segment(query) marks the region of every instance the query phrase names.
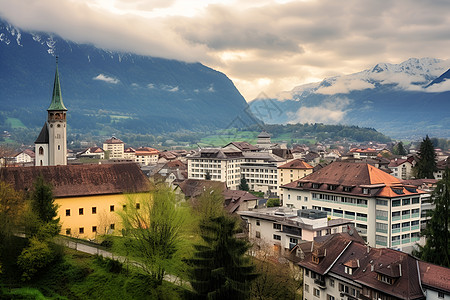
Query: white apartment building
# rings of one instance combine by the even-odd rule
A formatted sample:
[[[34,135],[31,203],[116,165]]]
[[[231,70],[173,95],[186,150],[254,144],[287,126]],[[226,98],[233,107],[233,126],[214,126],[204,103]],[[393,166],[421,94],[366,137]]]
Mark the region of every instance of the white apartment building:
[[[271,153],[267,152],[243,152],[244,159],[241,165],[241,176],[245,178],[251,190],[256,191],[263,192],[266,194],[278,194],[278,167],[287,161],[286,160]]]
[[[250,211],[241,211],[237,213],[246,221],[249,237],[253,243],[260,245],[264,244],[271,246],[276,254],[283,254],[289,251],[302,241],[312,241],[316,237],[325,236],[334,233],[346,232],[348,228],[353,228],[355,221],[342,219],[328,220],[326,212],[315,210],[300,210],[274,207],[274,208],[255,209]]]
[[[112,135],[111,139],[106,140],[103,144],[103,150],[107,153],[109,153],[109,159],[120,159],[124,158],[124,142],[117,138],[113,136]]]
[[[135,161],[141,165],[141,166],[145,166],[153,164],[157,164],[159,156],[159,151],[153,148],[147,147],[141,147],[135,150]]]
[[[415,245],[420,239],[420,223],[426,219],[421,213],[422,205],[429,205],[430,195],[412,186],[403,185],[398,179],[368,164],[345,162],[335,162],[301,179],[280,187],[283,206],[294,208],[310,208],[324,211],[332,218],[344,218],[354,220],[356,229],[371,247],[388,247],[410,253]]]
[[[397,159],[399,158],[394,159],[389,163],[388,167],[391,171],[391,175],[399,179],[407,180],[412,178],[412,171],[415,164],[414,158],[411,155],[409,158],[405,159]]]
[[[211,180],[225,182],[227,187],[231,189],[237,190],[240,183],[241,174],[240,173],[240,164],[244,161],[244,157],[241,151],[231,149],[211,148],[202,149],[186,157],[188,164],[188,179],[204,179],[208,176],[210,176]]]

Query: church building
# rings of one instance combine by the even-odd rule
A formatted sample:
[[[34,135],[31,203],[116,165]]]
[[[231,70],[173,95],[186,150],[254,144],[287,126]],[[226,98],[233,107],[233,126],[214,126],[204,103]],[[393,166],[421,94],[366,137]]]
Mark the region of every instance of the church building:
[[[53,91],[51,104],[47,110],[48,114],[48,117],[38,137],[35,142],[35,166],[46,166],[67,165],[67,139],[66,130],[67,122],[66,118],[67,110],[63,103],[61,92],[58,69],[58,65],[56,63],[56,68]]]

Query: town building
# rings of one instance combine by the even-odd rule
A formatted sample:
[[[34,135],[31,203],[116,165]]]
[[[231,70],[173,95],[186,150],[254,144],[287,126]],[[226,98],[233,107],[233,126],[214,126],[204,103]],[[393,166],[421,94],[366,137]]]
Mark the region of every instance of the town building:
[[[295,159],[278,167],[278,179],[279,185],[284,185],[302,178],[312,173],[313,171],[313,166],[312,166],[300,159]]]
[[[124,150],[124,157],[122,158],[127,159],[129,159],[133,161],[137,160],[136,159],[136,149],[132,148],[133,147],[129,147],[125,149]]]
[[[128,197],[148,197],[149,185],[148,179],[141,171],[136,163],[122,163],[118,164],[101,164],[31,167],[4,168],[0,169],[0,178],[18,191],[32,191],[34,180],[39,176],[43,176],[44,180],[52,185],[55,203],[58,207],[57,215],[60,219],[61,227],[61,234],[86,239],[93,239],[99,234],[120,234],[122,226],[117,211],[122,210]]]
[[[35,166],[46,166],[67,165],[67,121],[66,117],[67,113],[67,109],[64,105],[62,98],[59,75],[58,69],[58,65],[56,64],[55,76],[51,103],[47,111],[47,119],[38,137],[35,142]]]
[[[153,164],[157,164],[158,162],[159,155],[159,151],[153,148],[147,147],[141,147],[135,150],[135,158],[136,162],[140,164],[142,166]]]
[[[14,160],[15,164],[21,164],[34,163],[35,159],[35,152],[30,149],[26,149],[18,153],[14,156]]]
[[[298,264],[303,270],[303,299],[333,300],[340,299],[371,299],[375,300],[382,299],[448,299],[450,295],[450,269],[423,262],[406,253],[387,248],[372,248],[359,241],[342,234],[335,234],[320,242],[315,241],[301,248],[303,256]]]
[[[201,149],[187,156],[188,166],[188,179],[203,179],[210,178],[210,180],[215,181],[225,182],[227,187],[231,189],[237,190],[240,183],[240,166],[244,159],[244,154],[240,151],[231,149],[211,148],[204,149]]]
[[[125,158],[124,155],[124,142],[114,136],[110,137],[112,138],[106,140],[103,144],[103,149],[107,155],[106,155],[108,159],[121,159]]]
[[[249,238],[252,242],[261,246],[266,245],[274,250],[274,254],[283,255],[292,250],[295,246],[303,241],[311,241],[318,237],[346,231],[354,226],[354,221],[340,218],[341,219],[328,220],[326,212],[315,210],[302,210],[274,207],[270,208],[255,209],[248,211],[239,211],[238,213],[246,223]]]
[[[232,142],[224,146],[223,148],[227,149],[228,148],[244,152],[256,152],[260,151],[260,149],[249,143],[244,141],[245,142]]]
[[[272,146],[271,139],[271,135],[265,131],[262,131],[257,137],[257,142],[256,147],[257,147],[261,149],[267,149],[271,147]]]
[[[446,168],[450,168],[450,159],[448,156],[447,158],[442,160],[438,161],[436,165],[437,169],[433,174],[435,179],[440,180],[442,179]]]
[[[408,158],[395,158],[391,160],[388,166],[389,170],[391,171],[391,175],[399,179],[406,180],[411,179],[413,176],[412,172],[413,168],[415,165],[415,161],[413,156],[409,156]]]
[[[301,208],[316,209],[324,211],[332,218],[338,217],[354,220],[356,229],[371,247],[389,247],[411,253],[416,242],[423,242],[420,237],[420,229],[421,221],[426,223],[426,218],[421,215],[422,205],[429,205],[431,195],[412,186],[403,184],[400,180],[368,164],[343,162],[334,162],[329,165],[303,178],[280,187],[282,201],[284,206],[294,208]]]
[[[80,158],[88,158],[99,159],[103,159],[105,158],[105,154],[102,148],[94,146],[95,147],[92,147],[88,148],[77,155]]]

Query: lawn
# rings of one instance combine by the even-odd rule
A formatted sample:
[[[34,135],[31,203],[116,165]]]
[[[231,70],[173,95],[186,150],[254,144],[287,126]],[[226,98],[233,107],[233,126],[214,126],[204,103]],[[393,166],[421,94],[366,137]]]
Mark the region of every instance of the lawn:
[[[22,122],[20,119],[8,117],[6,121],[7,126],[11,127],[12,129],[21,128],[27,128]]]

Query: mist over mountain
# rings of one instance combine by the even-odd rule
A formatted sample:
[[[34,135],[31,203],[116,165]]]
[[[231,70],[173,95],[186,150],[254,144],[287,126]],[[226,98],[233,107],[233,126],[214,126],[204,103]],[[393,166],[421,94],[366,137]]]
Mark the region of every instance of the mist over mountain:
[[[262,94],[251,102],[250,106],[255,116],[267,123],[316,123],[354,125],[374,128],[392,137],[399,138],[419,138],[428,134],[434,136],[450,138],[450,73],[449,69],[450,61],[431,58],[412,58],[399,64],[379,63],[370,69],[350,75],[327,78],[321,82],[298,86],[289,92],[284,92],[282,98],[278,99],[270,98]]]
[[[55,68],[55,56],[59,57],[59,70],[64,104],[68,109],[68,125],[71,130],[77,132],[92,132],[96,134],[107,134],[114,131],[131,131],[141,133],[157,133],[185,129],[211,129],[254,124],[254,119],[250,112],[246,111],[247,103],[231,81],[224,74],[198,63],[190,63],[98,49],[91,45],[74,43],[51,34],[25,31],[16,28],[5,22],[0,20],[0,102],[2,108],[0,112],[0,129],[8,130],[8,121],[12,118],[18,119],[29,128],[40,128],[46,119],[46,110],[50,104]]]

